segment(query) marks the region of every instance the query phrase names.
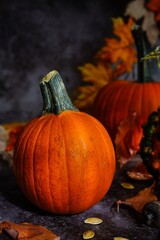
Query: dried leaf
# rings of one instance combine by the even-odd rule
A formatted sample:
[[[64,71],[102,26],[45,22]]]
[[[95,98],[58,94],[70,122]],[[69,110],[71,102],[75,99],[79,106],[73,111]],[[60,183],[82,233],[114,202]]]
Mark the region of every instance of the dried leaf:
[[[113,78],[113,71],[111,67],[112,66],[101,64],[103,63],[99,63],[96,65],[92,65],[94,64],[86,63],[88,64],[84,64],[84,66],[79,67],[79,69],[81,72],[83,79],[84,83],[85,82],[89,84],[82,86],[81,85],[78,89],[79,92],[77,97],[74,102],[77,107],[81,109],[84,108],[88,107],[92,104],[97,93],[102,87],[110,82]]]
[[[9,136],[9,140],[6,146],[5,151],[12,151],[14,147],[14,145],[17,139],[19,134],[23,127],[23,125],[19,125],[15,126],[11,131],[10,129]]]
[[[121,122],[118,128],[118,130],[115,138],[115,142],[116,154],[121,167],[133,157],[138,151],[140,147],[139,148],[139,144],[143,135],[142,130],[142,126],[141,128],[143,121],[141,117],[135,112],[129,112],[129,114],[127,118]]]
[[[157,200],[157,196],[154,193],[154,186],[156,185],[152,184],[151,186],[146,188],[142,190],[136,195],[123,201],[119,200],[117,202],[117,209],[119,212],[119,206],[122,204],[130,206],[137,211],[141,213],[145,204],[152,201],[156,201]]]
[[[137,61],[136,52],[135,48],[133,47],[134,45],[134,40],[131,32],[131,28],[134,24],[134,22],[131,17],[126,24],[121,17],[118,18],[114,18],[112,19],[113,23],[113,32],[116,37],[117,38],[106,38],[105,41],[105,46],[98,52],[97,57],[100,61],[108,61],[113,64],[116,64],[115,68],[114,72],[115,71],[114,75],[117,77],[121,75],[126,72],[130,72],[133,68],[133,64]]]
[[[0,229],[1,231],[5,231],[13,240],[19,239],[23,239],[44,240],[60,240],[60,238],[52,232],[45,228],[41,226],[34,225],[29,223],[23,223],[17,224],[7,221],[5,221],[0,223]]]
[[[135,166],[135,167],[130,170],[127,171],[127,175],[132,179],[137,180],[148,180],[153,179],[153,176],[149,174],[144,164],[142,163],[139,164]]]
[[[75,104],[78,108],[82,109],[89,108],[92,104],[98,92],[103,86],[107,84],[111,81],[119,78],[122,74],[131,72],[134,64],[137,60],[136,49],[135,51],[133,37],[131,31],[131,27],[134,23],[131,17],[126,24],[121,17],[112,19],[113,25],[113,32],[115,36],[114,38],[107,38],[105,41],[105,46],[101,48],[98,52],[95,57],[95,64],[89,63],[84,64],[84,66],[80,66],[79,69],[81,72],[83,80],[86,83],[78,88],[78,95],[75,100]]]

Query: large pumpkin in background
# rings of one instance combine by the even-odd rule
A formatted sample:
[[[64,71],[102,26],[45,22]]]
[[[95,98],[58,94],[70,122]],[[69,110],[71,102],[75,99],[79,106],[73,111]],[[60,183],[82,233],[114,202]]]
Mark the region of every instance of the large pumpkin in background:
[[[138,63],[138,77],[137,81],[117,80],[110,83],[101,89],[97,95],[94,102],[93,107],[93,113],[96,118],[105,126],[111,137],[113,141],[117,132],[117,129],[121,121],[127,118],[129,111],[137,113],[145,122],[151,112],[155,111],[160,105],[160,82],[153,82],[150,75],[148,63],[145,61],[143,62],[139,60],[146,55],[146,44],[145,39],[142,33],[140,28],[136,26],[132,29],[133,36],[137,47]]]
[[[52,71],[41,81],[40,86],[42,93],[44,106],[42,115],[35,118],[25,126],[15,145],[13,161],[13,170],[18,183],[22,191],[29,200],[40,208],[53,213],[62,214],[69,214],[78,213],[84,211],[100,201],[104,197],[111,185],[115,171],[115,154],[112,142],[106,130],[98,120],[87,114],[81,112],[73,106],[66,91],[60,75],[56,71]]]

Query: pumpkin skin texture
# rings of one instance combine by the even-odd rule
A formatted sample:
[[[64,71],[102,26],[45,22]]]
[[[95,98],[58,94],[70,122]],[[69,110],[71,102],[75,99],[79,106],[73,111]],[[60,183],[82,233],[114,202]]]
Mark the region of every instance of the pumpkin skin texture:
[[[104,197],[111,185],[115,171],[115,154],[112,142],[106,130],[98,120],[88,114],[80,112],[74,108],[66,97],[66,92],[64,102],[68,102],[65,110],[58,107],[58,113],[52,112],[49,113],[48,109],[53,109],[52,104],[47,108],[43,109],[44,113],[40,116],[35,118],[27,124],[17,140],[15,147],[13,161],[13,170],[20,188],[27,198],[34,204],[40,208],[53,213],[60,214],[73,214],[83,212],[97,203]],[[50,84],[50,77],[56,92],[58,82],[54,84],[55,77],[60,79],[58,72],[54,71],[47,75],[47,82],[44,81],[45,85]],[[53,102],[61,100],[62,96],[57,100]],[[58,90],[55,94],[59,95]],[[46,98],[43,105],[46,104]],[[52,92],[49,96],[54,95]],[[55,104],[56,108],[59,103]]]
[[[146,61],[140,61],[146,55],[147,49],[147,44],[144,35],[139,26],[135,25],[132,30],[133,35],[137,49],[137,55],[138,61],[137,68],[138,66],[137,77],[137,81],[131,80],[130,81],[124,80],[116,80],[103,87],[98,93],[95,99],[93,106],[93,116],[97,118],[105,127],[110,135],[114,142],[117,131],[117,129],[121,122],[127,118],[130,112],[136,112],[143,121],[147,121],[149,114],[157,109],[160,104],[160,82],[153,82],[151,77],[150,70],[150,64]]]
[[[99,91],[98,95],[96,96],[94,106],[94,115],[106,128],[112,139],[114,140],[116,135],[118,126],[119,126],[120,122],[127,118],[129,111],[135,112],[141,117],[144,122],[147,121],[149,114],[157,109],[160,104],[160,83],[156,82],[149,82],[141,83],[130,81],[121,80],[117,80],[110,83]]]

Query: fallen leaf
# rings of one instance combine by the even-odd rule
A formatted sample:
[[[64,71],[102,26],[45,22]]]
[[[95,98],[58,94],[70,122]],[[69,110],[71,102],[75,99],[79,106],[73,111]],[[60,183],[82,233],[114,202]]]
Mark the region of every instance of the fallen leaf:
[[[60,240],[60,238],[52,232],[45,228],[39,225],[35,225],[28,223],[22,223],[18,224],[8,221],[4,221],[0,223],[0,230],[6,232],[13,240],[20,239],[26,239],[41,240]]]
[[[117,209],[119,212],[119,208],[121,204],[127,205],[131,207],[136,210],[136,211],[141,213],[143,210],[143,208],[145,204],[152,201],[156,201],[157,200],[157,196],[154,194],[154,190],[155,184],[152,184],[151,186],[144,189],[139,192],[138,193],[138,194],[130,198],[123,200],[125,201],[119,200],[117,202]]]
[[[150,174],[148,172],[144,164],[142,163],[141,163],[137,165],[133,168],[127,171],[127,175],[132,179],[137,180],[148,180],[153,179],[153,176]]]
[[[128,117],[120,123],[115,139],[115,146],[117,158],[119,162],[121,167],[125,164],[135,155],[136,155],[140,148],[139,144],[143,135],[142,131],[143,131],[141,126],[142,126],[143,121],[141,117],[135,112],[129,112]]]

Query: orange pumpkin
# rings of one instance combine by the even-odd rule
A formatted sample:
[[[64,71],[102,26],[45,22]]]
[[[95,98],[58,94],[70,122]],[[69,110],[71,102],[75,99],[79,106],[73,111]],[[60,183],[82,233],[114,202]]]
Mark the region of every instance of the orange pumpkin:
[[[147,121],[149,114],[157,109],[160,104],[160,82],[153,82],[150,76],[148,62],[145,61],[143,62],[139,60],[146,55],[146,42],[141,30],[137,25],[132,30],[133,35],[135,40],[135,43],[137,47],[138,61],[138,81],[115,80],[104,87],[100,90],[96,97],[93,106],[94,116],[106,127],[113,141],[117,132],[117,128],[121,121],[125,120],[128,116],[130,112],[135,112],[142,118],[144,122]]]
[[[100,201],[104,197],[111,185],[115,171],[115,154],[112,142],[106,130],[98,120],[91,116],[78,110],[72,103],[66,91],[60,75],[56,71],[52,71],[41,81],[40,86],[43,98],[43,114],[35,118],[25,126],[15,145],[13,161],[13,169],[18,183],[22,191],[31,202],[40,208],[50,212],[61,214],[69,214],[78,213],[84,211]]]

